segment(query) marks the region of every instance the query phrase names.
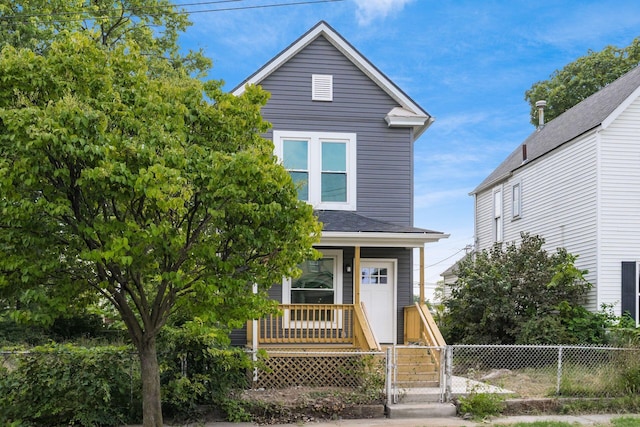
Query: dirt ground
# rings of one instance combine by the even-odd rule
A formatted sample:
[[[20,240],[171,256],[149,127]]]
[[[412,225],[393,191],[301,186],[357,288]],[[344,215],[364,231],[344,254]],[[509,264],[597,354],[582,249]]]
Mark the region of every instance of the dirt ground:
[[[292,387],[284,389],[260,389],[243,391],[242,399],[247,402],[258,423],[263,424],[274,424],[293,423],[356,418],[378,418],[384,416],[384,401],[382,396],[367,396],[354,391],[337,388]]]

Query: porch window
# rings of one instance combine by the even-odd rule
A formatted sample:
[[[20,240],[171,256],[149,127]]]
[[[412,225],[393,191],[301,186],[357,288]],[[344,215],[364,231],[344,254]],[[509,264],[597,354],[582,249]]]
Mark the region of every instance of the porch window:
[[[342,304],[342,250],[323,250],[321,259],[305,261],[298,266],[303,271],[299,277],[292,279],[286,279],[283,284],[283,304],[325,305]],[[334,310],[290,311],[292,316],[286,316],[292,321],[333,321]],[[296,318],[299,316],[304,318]]]
[[[335,260],[332,258],[321,258],[323,259],[312,261],[307,261],[299,265],[303,272],[301,276],[292,280],[291,287],[291,303],[310,304],[335,304],[335,280],[334,282]]]

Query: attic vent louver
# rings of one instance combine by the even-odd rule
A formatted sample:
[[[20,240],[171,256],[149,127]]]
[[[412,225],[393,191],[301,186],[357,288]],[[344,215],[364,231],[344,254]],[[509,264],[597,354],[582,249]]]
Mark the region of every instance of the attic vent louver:
[[[332,75],[315,75],[315,73],[312,77],[312,100],[317,101],[333,101],[333,92]]]

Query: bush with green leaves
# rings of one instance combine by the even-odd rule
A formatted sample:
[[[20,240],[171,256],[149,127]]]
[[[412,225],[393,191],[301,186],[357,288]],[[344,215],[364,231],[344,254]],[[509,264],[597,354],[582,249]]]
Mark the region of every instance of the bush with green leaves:
[[[554,254],[543,250],[544,238],[523,233],[519,246],[514,242],[471,254],[460,262],[457,271],[458,279],[451,287],[451,294],[445,301],[446,308],[441,326],[447,342],[470,344],[528,344],[550,339],[556,344],[567,343],[600,343],[607,325],[600,317],[592,317],[581,307],[591,286],[584,278],[586,271],[579,270],[575,265],[576,257],[560,247]],[[584,326],[590,329],[586,334],[583,330]]]
[[[44,425],[51,426],[74,425],[94,426],[101,425],[118,425],[138,420],[132,409],[140,406],[138,401],[133,402],[134,396],[139,396],[139,375],[131,368],[137,365],[131,347],[120,347],[110,346],[86,348],[70,345],[51,344],[34,348],[21,354],[15,354],[10,367],[0,377],[0,424],[9,424],[18,422],[27,425]]]
[[[500,415],[505,410],[505,397],[495,393],[480,392],[474,389],[465,396],[461,396],[458,400],[459,405],[458,408],[459,412],[464,415],[470,414],[475,419],[484,419],[488,417]]]
[[[180,327],[169,327],[164,330],[159,341],[159,348],[163,349],[160,355],[163,409],[168,416],[174,419],[187,420],[198,416],[198,407],[203,405],[214,408],[222,415],[231,421],[250,421],[250,414],[244,410],[239,398],[234,397],[248,385],[248,375],[254,363],[243,349],[229,347],[228,336],[218,329],[207,328],[196,322],[188,322]]]

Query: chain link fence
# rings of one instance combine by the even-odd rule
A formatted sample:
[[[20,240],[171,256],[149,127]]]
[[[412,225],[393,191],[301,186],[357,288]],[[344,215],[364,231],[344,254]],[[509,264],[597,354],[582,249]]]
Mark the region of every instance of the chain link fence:
[[[457,395],[474,391],[478,392],[510,394],[522,398],[558,396],[577,397],[605,397],[620,396],[640,390],[640,349],[586,346],[464,345],[446,346],[445,376],[444,381],[447,399]]]
[[[423,382],[433,382],[433,374],[438,376],[434,392],[439,393],[441,401],[449,401],[454,397],[472,392],[495,393],[522,398],[535,398],[556,396],[571,397],[615,397],[640,392],[640,349],[588,346],[462,345],[426,348],[434,361],[440,360],[439,365],[424,374]],[[257,368],[248,373],[251,388],[271,389],[293,387],[327,387],[378,390],[389,399],[409,386],[402,385],[398,372],[398,362],[390,349],[384,352],[340,351],[338,352],[283,350],[268,350],[265,357],[256,354]],[[131,384],[129,392],[132,401],[139,376],[139,363],[134,353],[121,361]],[[16,368],[20,359],[34,354],[28,352],[0,352],[0,365],[6,373]],[[184,377],[196,367],[187,364],[188,356],[183,354],[179,369]]]

